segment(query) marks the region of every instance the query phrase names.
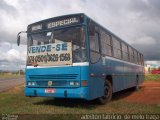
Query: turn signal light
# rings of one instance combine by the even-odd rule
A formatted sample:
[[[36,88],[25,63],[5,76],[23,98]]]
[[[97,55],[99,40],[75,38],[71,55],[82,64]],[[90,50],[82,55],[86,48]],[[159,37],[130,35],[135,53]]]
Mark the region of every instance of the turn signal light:
[[[88,84],[87,80],[82,80],[81,85],[83,86],[87,86]]]

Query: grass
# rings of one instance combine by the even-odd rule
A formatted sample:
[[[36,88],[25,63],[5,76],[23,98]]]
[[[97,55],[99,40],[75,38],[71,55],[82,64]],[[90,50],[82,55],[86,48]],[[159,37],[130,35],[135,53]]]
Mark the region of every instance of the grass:
[[[103,105],[99,105],[97,102],[93,101],[88,102],[88,101],[72,99],[73,100],[63,100],[65,99],[59,100],[55,100],[52,98],[47,98],[37,97],[33,98],[25,97],[24,94],[24,88],[23,86],[19,86],[15,88],[5,92],[0,93],[0,118],[5,114],[17,114],[19,115],[21,119],[33,119],[33,118],[38,120],[45,119],[59,119],[60,116],[62,120],[63,119],[76,119],[76,117],[80,119],[82,115],[91,114],[120,114],[160,114],[160,104],[155,104],[153,105],[149,104],[131,103],[124,100],[123,97],[127,97],[128,96],[123,96],[123,92],[121,93],[116,94],[113,96],[113,100],[107,104]],[[145,77],[150,77],[151,79],[148,78],[147,80],[156,80],[158,75],[148,75]],[[8,77],[14,77],[12,76],[7,76]],[[5,78],[6,76],[2,76]]]
[[[146,74],[145,77],[145,81],[160,81],[160,74]]]
[[[120,97],[119,96],[121,95],[114,95],[113,100],[107,104],[105,105],[100,105],[98,104],[94,101],[89,102],[81,100],[55,100],[52,98],[42,98],[38,97],[34,98],[25,97],[23,91],[23,86],[20,86],[5,92],[0,93],[0,113],[5,114],[20,114],[20,115],[24,114],[28,114],[43,115],[43,118],[47,117],[48,120],[48,115],[52,115],[61,114],[60,116],[66,118],[66,113],[70,115],[69,119],[73,118],[73,114],[75,119],[75,114],[82,114],[92,114],[117,114],[145,114],[149,113],[156,114],[160,113],[160,105],[146,105],[134,103],[130,103],[125,101]],[[58,116],[53,116],[56,118]],[[33,118],[30,116],[29,116],[29,117]],[[122,94],[124,93],[119,93]]]
[[[0,74],[0,78],[15,78],[24,77],[24,75],[20,75],[12,74]]]

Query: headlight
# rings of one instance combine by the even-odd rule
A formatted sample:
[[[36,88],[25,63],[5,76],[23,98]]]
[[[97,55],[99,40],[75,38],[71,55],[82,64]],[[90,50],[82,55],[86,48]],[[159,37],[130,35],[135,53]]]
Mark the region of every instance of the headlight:
[[[73,82],[70,82],[70,86],[79,86],[79,82],[75,81],[76,82],[71,81]]]
[[[75,85],[78,86],[79,86],[79,82],[75,82]]]
[[[31,86],[31,82],[28,82],[28,86]]]
[[[73,86],[74,84],[74,82],[70,82],[70,85]]]
[[[28,82],[28,86],[35,86],[35,82]]]
[[[36,85],[34,84],[36,83],[32,82],[32,86]]]

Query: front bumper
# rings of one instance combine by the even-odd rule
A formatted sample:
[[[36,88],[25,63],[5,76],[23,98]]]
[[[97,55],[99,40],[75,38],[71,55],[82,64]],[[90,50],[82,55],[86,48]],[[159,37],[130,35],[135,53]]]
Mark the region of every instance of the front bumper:
[[[33,88],[25,87],[25,96],[30,97],[47,97],[62,98],[76,98],[89,100],[88,87],[84,87],[72,88],[53,88],[55,89],[55,93],[45,93],[45,89],[48,89],[46,88]]]

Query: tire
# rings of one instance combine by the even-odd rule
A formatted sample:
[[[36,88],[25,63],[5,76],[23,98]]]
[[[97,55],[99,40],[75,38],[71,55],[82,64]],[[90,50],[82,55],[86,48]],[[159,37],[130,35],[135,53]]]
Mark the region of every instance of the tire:
[[[104,83],[104,96],[103,96],[99,98],[98,97],[98,102],[101,104],[105,104],[111,100],[112,98],[112,83],[111,85],[110,81],[106,80]]]
[[[134,89],[132,90],[138,91],[139,89],[139,77],[137,75],[136,80],[136,86],[132,88]]]

